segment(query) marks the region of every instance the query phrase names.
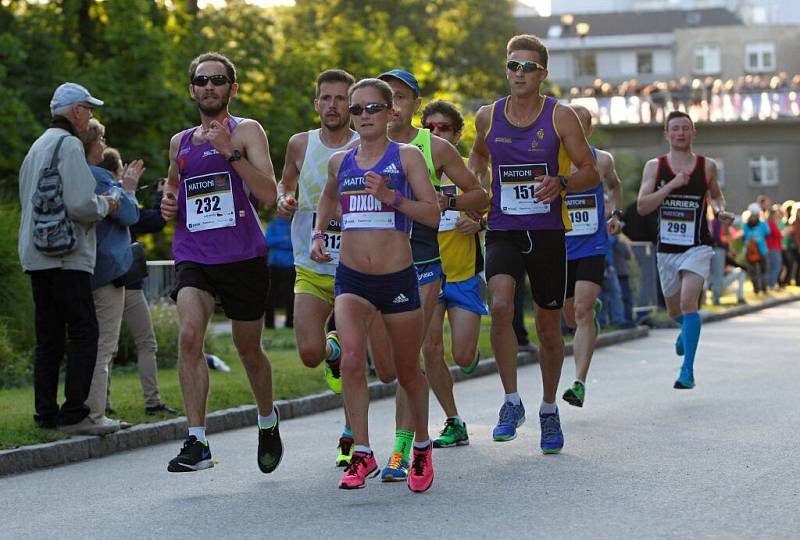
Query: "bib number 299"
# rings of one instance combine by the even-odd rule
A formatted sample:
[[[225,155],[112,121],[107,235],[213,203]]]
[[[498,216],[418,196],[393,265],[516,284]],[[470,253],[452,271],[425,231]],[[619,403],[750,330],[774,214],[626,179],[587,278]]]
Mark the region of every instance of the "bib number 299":
[[[204,213],[213,212],[217,212],[221,211],[220,204],[220,197],[216,195],[211,196],[201,197],[195,199],[194,203],[196,207],[196,213],[199,215]]]
[[[669,233],[682,234],[686,234],[687,230],[687,224],[685,223],[667,222],[667,229]]]

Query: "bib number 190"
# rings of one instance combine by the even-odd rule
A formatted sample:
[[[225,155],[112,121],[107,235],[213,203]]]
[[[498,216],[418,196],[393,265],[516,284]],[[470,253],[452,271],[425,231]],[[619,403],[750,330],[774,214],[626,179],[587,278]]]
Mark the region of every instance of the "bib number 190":
[[[195,199],[194,203],[196,207],[196,213],[199,215],[204,213],[213,212],[217,212],[221,211],[220,204],[220,197],[216,195],[211,196],[201,197]]]

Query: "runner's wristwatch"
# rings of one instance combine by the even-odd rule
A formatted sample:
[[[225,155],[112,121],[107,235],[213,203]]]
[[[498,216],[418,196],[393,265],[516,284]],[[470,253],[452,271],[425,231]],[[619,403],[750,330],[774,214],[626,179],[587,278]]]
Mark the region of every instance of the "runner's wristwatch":
[[[449,196],[448,199],[448,209],[453,210],[455,210],[456,204],[457,201],[455,196]]]
[[[242,154],[241,153],[238,149],[234,149],[231,154],[231,156],[227,158],[227,162],[232,162],[240,160],[242,158]]]
[[[562,188],[566,190],[568,186],[568,182],[569,180],[567,176],[559,176],[559,178]]]

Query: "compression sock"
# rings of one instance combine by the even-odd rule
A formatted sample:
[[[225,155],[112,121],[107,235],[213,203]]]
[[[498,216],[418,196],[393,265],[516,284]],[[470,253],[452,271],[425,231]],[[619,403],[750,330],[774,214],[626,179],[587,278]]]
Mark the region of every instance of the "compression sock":
[[[692,371],[696,353],[699,342],[702,324],[700,314],[696,312],[692,313],[688,313],[683,316],[682,327],[682,335],[684,343],[685,351],[684,359],[682,369]]]

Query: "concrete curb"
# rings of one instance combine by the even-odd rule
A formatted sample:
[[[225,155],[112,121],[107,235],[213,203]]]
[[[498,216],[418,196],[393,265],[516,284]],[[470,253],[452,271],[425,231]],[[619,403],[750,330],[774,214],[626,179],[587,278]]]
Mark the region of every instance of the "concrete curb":
[[[754,304],[748,304],[729,308],[724,311],[718,312],[700,311],[702,321],[705,323],[711,323],[753,313],[774,307],[794,302],[800,300],[800,295],[793,295],[783,298],[769,298]],[[670,320],[653,322],[652,327],[657,329],[674,328],[678,328],[677,324]]]
[[[149,424],[140,424],[108,436],[77,436],[63,440],[0,451],[0,476],[15,474],[101,457],[116,453],[184,438],[187,428],[186,417],[181,417]],[[281,419],[285,420],[341,407],[341,396],[326,392],[289,400],[276,401]],[[255,425],[257,413],[255,405],[245,405],[208,414],[207,428],[208,434]],[[634,329],[616,331],[601,335],[598,339],[598,348],[645,337],[649,334],[649,327],[639,327]],[[456,366],[449,368],[456,382],[471,378],[495,373],[497,369],[494,357],[480,361],[473,374],[466,375]],[[375,400],[394,396],[397,383],[382,383],[378,381],[369,384],[370,398]],[[523,365],[535,363],[538,357],[535,351],[518,354],[518,364]],[[572,344],[567,344],[566,355],[572,355]]]

